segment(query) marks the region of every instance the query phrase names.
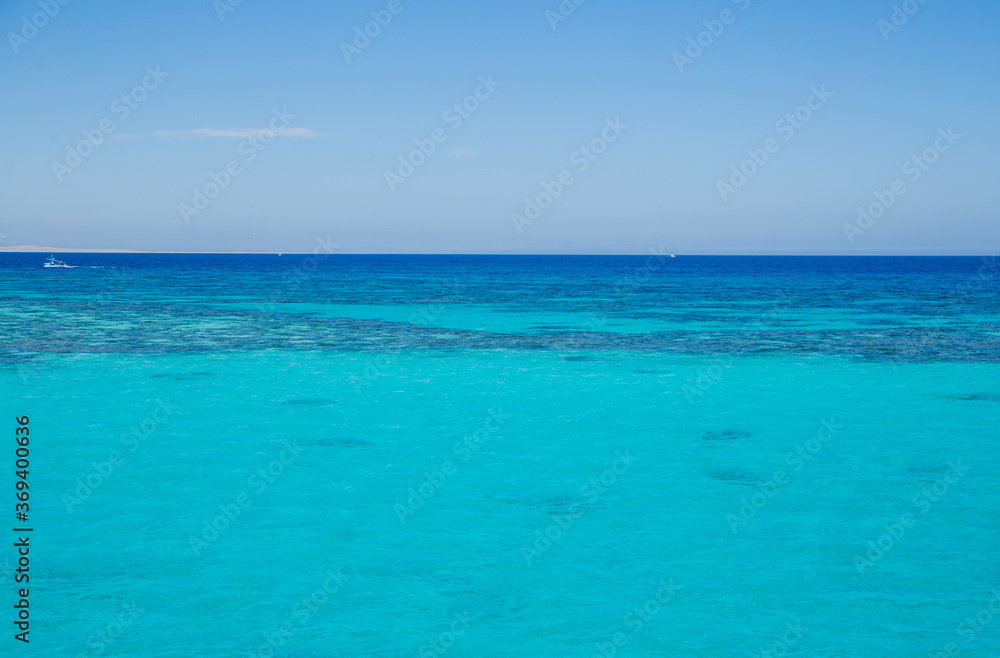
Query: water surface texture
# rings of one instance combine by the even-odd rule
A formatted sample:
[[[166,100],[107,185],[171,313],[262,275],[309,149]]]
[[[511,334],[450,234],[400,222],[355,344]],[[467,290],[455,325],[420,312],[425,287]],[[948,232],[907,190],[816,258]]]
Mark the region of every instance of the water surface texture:
[[[623,257],[63,255],[77,270],[43,270],[39,254],[0,256],[0,412],[12,437],[15,416],[31,415],[32,656],[603,656],[914,656],[996,656],[1000,650],[1000,458],[996,449],[1000,416],[1000,270],[992,258]],[[14,549],[4,540],[5,595],[12,600]]]

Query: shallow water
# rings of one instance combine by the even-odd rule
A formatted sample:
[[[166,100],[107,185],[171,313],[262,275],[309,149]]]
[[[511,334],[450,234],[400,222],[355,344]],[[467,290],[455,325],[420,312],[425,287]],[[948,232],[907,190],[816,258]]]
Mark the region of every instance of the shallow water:
[[[311,274],[283,281],[301,257],[72,256],[76,264],[105,266],[57,273],[36,268],[28,255],[1,255],[0,380],[5,417],[32,416],[32,655],[257,655],[300,656],[406,655],[531,656],[753,656],[774,648],[805,656],[927,656],[953,642],[968,656],[995,656],[1000,648],[1000,621],[960,628],[988,605],[1000,586],[997,430],[1000,411],[997,284],[987,263],[976,259],[670,259],[643,274],[644,258],[329,257]],[[111,451],[122,453],[108,474]]]

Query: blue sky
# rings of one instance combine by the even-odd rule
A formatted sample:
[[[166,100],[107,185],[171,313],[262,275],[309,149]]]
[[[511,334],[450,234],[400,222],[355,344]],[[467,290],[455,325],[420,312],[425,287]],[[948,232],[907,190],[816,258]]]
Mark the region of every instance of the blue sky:
[[[671,253],[930,254],[994,254],[1000,241],[995,161],[1000,148],[1000,42],[995,37],[1000,5],[983,0],[960,3],[911,0],[890,33],[894,2],[847,0],[835,3],[749,0],[674,2],[587,0],[562,17],[558,0],[483,2],[384,0],[344,3],[186,0],[153,3],[16,0],[0,3],[0,120],[5,128],[0,163],[0,246],[26,244],[156,251],[306,251],[331,236],[346,253],[644,253],[661,245]],[[371,12],[392,20],[347,58],[342,47],[373,19]],[[386,180],[417,147],[433,148],[401,183]],[[704,46],[679,68],[675,56],[700,38]],[[460,125],[449,109],[477,93]],[[808,116],[790,136],[784,116]],[[544,202],[529,224],[528,200]],[[86,130],[100,145],[78,148]],[[733,166],[752,174],[734,186]],[[875,211],[859,225],[859,206]],[[578,152],[594,141],[600,155]],[[812,88],[832,95],[819,103]],[[195,190],[214,196],[201,205]]]

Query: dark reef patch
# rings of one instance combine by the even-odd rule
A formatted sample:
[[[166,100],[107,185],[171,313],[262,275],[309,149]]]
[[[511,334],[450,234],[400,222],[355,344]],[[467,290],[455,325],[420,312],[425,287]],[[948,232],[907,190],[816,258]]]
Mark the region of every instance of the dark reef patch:
[[[749,432],[738,430],[722,430],[720,431],[714,431],[706,432],[702,437],[703,440],[712,441],[730,441],[750,438],[752,436]]]
[[[743,469],[719,469],[706,472],[708,475],[714,479],[736,485],[751,486],[756,486],[760,479],[751,471]]]
[[[153,378],[166,378],[175,381],[191,381],[206,377],[213,376],[212,372],[198,371],[200,372],[184,373],[163,373],[152,375]]]
[[[977,401],[1000,402],[1000,395],[988,393],[974,393],[970,394],[956,394],[940,395],[942,399],[958,400],[963,401]]]
[[[376,444],[363,440],[350,438],[333,438],[331,439],[321,439],[309,442],[308,445],[327,447],[359,448],[368,447],[372,447]]]
[[[282,404],[294,406],[322,406],[331,405],[337,403],[337,400],[334,400],[322,398],[299,398],[284,401]]]

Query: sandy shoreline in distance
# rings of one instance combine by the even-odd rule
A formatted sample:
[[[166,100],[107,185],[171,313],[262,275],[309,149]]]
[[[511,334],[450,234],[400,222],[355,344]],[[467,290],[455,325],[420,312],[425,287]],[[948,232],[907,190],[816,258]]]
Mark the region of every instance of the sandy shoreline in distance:
[[[89,249],[73,248],[43,247],[35,245],[24,245],[22,246],[0,247],[0,253],[48,253],[52,254],[63,253],[118,253],[151,254],[155,253],[174,254],[250,254],[273,255],[279,252],[152,252],[124,249]],[[308,252],[280,252],[289,255],[303,255]]]
[[[38,252],[61,253],[144,253],[135,250],[119,249],[81,249],[67,248],[45,247],[34,245],[21,245],[23,246],[0,247],[0,252],[15,253],[33,253]]]

